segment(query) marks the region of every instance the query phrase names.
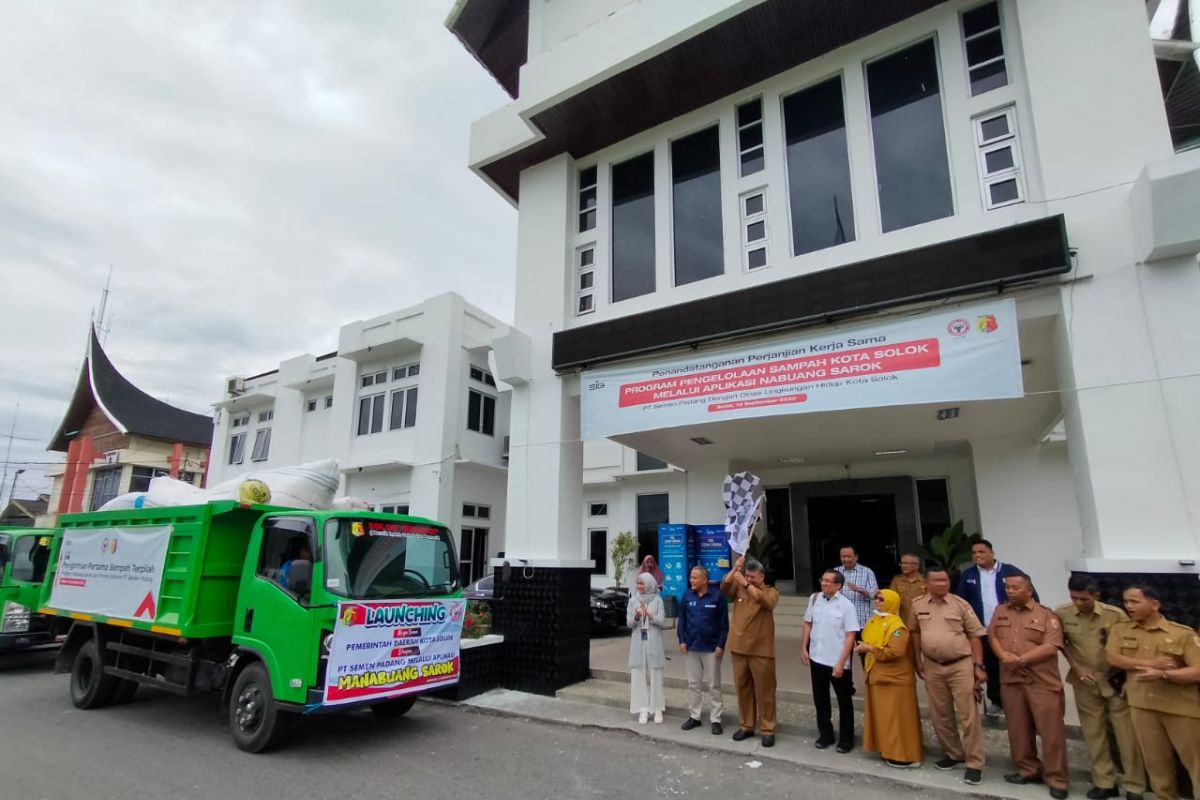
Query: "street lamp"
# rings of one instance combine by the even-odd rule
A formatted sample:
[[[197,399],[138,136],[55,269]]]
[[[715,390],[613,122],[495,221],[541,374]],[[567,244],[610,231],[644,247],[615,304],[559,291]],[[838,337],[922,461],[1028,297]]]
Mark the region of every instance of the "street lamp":
[[[10,488],[8,502],[10,505],[15,494],[15,486],[17,479],[25,470],[23,469],[18,469],[14,472]],[[0,512],[7,509],[7,505],[4,510],[0,510]]]

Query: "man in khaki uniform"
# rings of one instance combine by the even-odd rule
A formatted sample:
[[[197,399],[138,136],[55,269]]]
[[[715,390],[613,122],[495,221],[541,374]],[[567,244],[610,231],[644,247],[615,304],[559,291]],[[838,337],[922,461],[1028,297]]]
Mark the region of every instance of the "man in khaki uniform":
[[[899,561],[901,573],[893,577],[889,588],[899,594],[901,599],[901,605],[900,614],[901,618],[907,620],[912,601],[926,593],[927,589],[926,578],[920,573],[920,559],[916,554],[906,553],[901,556]]]
[[[1026,574],[1006,576],[1004,583],[1008,602],[997,607],[988,630],[989,642],[1000,664],[1001,694],[1007,720],[1010,749],[1017,772],[1005,776],[1005,780],[1013,784],[1048,783],[1050,797],[1060,800],[1068,796],[1064,687],[1058,670],[1057,654],[1063,645],[1062,629],[1057,615],[1034,600],[1032,583]],[[1038,758],[1035,736],[1042,738],[1042,760]]]
[[[1126,694],[1132,710],[1132,721],[1152,790],[1157,800],[1176,800],[1178,793],[1173,752],[1178,753],[1195,786],[1200,786],[1200,686],[1195,682],[1200,666],[1200,639],[1192,628],[1167,621],[1160,613],[1161,604],[1157,593],[1148,586],[1131,586],[1123,592],[1124,607],[1132,621],[1115,624],[1110,632],[1106,652],[1110,665],[1128,671]]]
[[[1072,575],[1068,582],[1070,602],[1054,610],[1062,625],[1065,644],[1064,653],[1071,668],[1066,679],[1072,684],[1084,740],[1090,755],[1093,787],[1086,795],[1094,800],[1119,796],[1109,737],[1109,725],[1117,743],[1123,768],[1121,784],[1127,795],[1140,797],[1147,789],[1140,751],[1137,745],[1127,701],[1109,680],[1111,669],[1104,653],[1114,624],[1127,621],[1124,610],[1098,601],[1099,589],[1093,578],[1086,575]]]
[[[934,765],[938,770],[950,770],[965,761],[964,782],[973,785],[980,784],[984,753],[979,705],[975,695],[986,679],[983,661],[981,640],[985,630],[968,603],[960,597],[950,594],[950,576],[944,569],[929,570],[925,580],[928,593],[913,599],[906,623],[909,628],[916,671],[924,679],[932,726],[946,756]]]
[[[731,737],[736,741],[741,741],[753,735],[757,723],[764,747],[774,747],[776,724],[776,681],[773,610],[780,599],[777,589],[765,585],[763,565],[742,555],[721,582],[720,589],[731,601],[733,608],[725,650],[731,653],[740,721],[739,729]]]

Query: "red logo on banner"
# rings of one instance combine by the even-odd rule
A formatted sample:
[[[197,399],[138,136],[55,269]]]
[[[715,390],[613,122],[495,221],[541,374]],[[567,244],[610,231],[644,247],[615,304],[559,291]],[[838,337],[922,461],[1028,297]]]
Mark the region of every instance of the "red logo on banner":
[[[147,594],[141,603],[137,608],[133,616],[136,618],[142,616],[145,612],[151,620],[156,619],[156,608],[152,592],[147,592]]]
[[[970,330],[970,324],[967,319],[958,318],[951,321],[947,326],[947,330],[952,336],[959,337],[967,335]]]

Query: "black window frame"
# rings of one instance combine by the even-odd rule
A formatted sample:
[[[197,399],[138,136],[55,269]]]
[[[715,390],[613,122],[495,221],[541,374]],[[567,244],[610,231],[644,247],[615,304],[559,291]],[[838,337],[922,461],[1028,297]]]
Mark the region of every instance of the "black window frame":
[[[467,429],[484,435],[495,436],[496,397],[492,395],[470,387],[468,394]]]

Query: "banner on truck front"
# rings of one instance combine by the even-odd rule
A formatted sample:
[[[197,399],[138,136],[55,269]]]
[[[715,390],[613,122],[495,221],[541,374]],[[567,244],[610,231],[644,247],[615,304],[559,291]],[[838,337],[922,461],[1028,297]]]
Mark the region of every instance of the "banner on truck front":
[[[409,601],[346,602],[340,603],[327,669],[323,703],[333,705],[399,696],[457,683],[460,675],[460,640],[466,600],[413,600]]]
[[[122,619],[152,622],[157,618],[160,591],[172,526],[154,527],[89,529],[64,529],[49,605],[54,609],[101,615]]]
[[[586,370],[581,374],[582,436],[589,440],[648,430],[755,417],[938,402],[1020,398],[1023,392],[1015,302],[1002,299],[872,325],[776,338],[750,346],[716,349],[678,358]]]

